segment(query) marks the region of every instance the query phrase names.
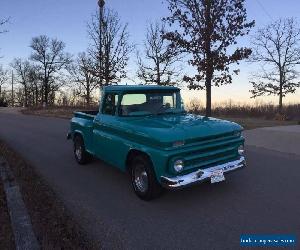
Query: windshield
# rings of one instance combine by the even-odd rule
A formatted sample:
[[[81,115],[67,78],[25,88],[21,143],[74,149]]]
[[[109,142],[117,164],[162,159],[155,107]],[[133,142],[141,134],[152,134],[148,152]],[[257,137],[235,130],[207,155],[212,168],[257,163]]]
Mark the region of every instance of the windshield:
[[[124,94],[121,103],[119,111],[120,116],[134,116],[153,115],[170,114],[184,112],[184,109],[181,103],[180,93],[178,92],[154,92],[132,93]]]

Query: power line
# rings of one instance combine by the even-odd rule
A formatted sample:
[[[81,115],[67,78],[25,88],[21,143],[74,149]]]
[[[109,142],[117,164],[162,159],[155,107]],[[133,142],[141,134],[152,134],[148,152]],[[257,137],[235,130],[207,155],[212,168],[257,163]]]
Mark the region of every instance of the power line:
[[[272,22],[273,20],[273,18],[272,17],[263,5],[259,0],[256,0],[256,1],[263,11],[271,20]]]

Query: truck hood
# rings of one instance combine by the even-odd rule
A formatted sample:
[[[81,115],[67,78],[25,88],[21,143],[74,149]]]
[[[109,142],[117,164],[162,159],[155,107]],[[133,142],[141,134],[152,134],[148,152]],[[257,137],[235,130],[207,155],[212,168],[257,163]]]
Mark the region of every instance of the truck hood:
[[[187,143],[190,141],[198,140],[217,135],[225,134],[237,131],[241,131],[243,128],[239,125],[235,123],[218,119],[189,114],[185,114],[175,115],[167,114],[158,116],[144,117],[127,118],[123,121],[121,126],[134,134],[144,137],[144,139],[153,140],[163,143],[171,143],[177,141],[184,141]]]

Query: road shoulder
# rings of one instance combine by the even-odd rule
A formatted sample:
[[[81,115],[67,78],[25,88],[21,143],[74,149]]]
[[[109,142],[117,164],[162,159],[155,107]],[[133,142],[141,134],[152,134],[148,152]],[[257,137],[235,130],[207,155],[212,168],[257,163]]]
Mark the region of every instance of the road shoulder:
[[[0,141],[0,150],[2,157],[4,157],[9,164],[18,183],[32,223],[33,229],[39,243],[43,249],[95,249],[97,248],[81,227],[76,223],[71,214],[57,197],[53,190],[47,185],[43,178],[36,173],[35,170],[16,153],[4,143]]]
[[[1,180],[0,183],[0,231],[0,249],[15,249],[14,238],[9,215],[6,198],[4,190],[4,187]]]

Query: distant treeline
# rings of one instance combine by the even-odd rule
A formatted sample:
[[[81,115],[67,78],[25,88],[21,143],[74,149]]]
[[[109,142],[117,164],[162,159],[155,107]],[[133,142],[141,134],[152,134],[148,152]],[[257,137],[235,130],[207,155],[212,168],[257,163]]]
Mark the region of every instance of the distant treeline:
[[[213,112],[219,112],[217,108],[212,108],[212,88],[232,83],[233,76],[240,73],[239,62],[245,60],[256,65],[257,72],[253,72],[249,78],[252,87],[249,91],[252,98],[269,95],[278,96],[278,106],[258,109],[245,108],[244,112],[261,114],[261,112],[285,114],[285,112],[294,113],[284,105],[284,97],[295,93],[300,86],[299,76],[300,56],[300,29],[297,20],[291,17],[277,20],[263,27],[258,27],[251,38],[248,46],[239,45],[240,38],[248,35],[255,25],[255,20],[248,20],[245,0],[217,0],[213,1],[193,0],[167,0],[169,15],[158,21],[151,22],[145,29],[145,36],[144,41],[138,41],[139,47],[131,42],[129,32],[127,23],[123,23],[118,13],[114,10],[107,8],[104,1],[100,9],[91,16],[87,26],[89,45],[86,50],[75,55],[71,55],[65,51],[66,46],[63,41],[43,35],[33,37],[30,42],[31,54],[26,58],[16,58],[6,67],[0,66],[0,104],[24,106],[79,105],[92,106],[102,86],[119,84],[129,78],[139,84],[176,85],[185,85],[191,90],[202,90],[206,92],[205,114],[210,117]],[[7,33],[8,19],[0,19],[0,34]],[[135,63],[136,71],[130,76],[127,67],[130,60]],[[231,112],[240,112],[243,108],[233,106]],[[225,107],[221,112],[227,112]]]

